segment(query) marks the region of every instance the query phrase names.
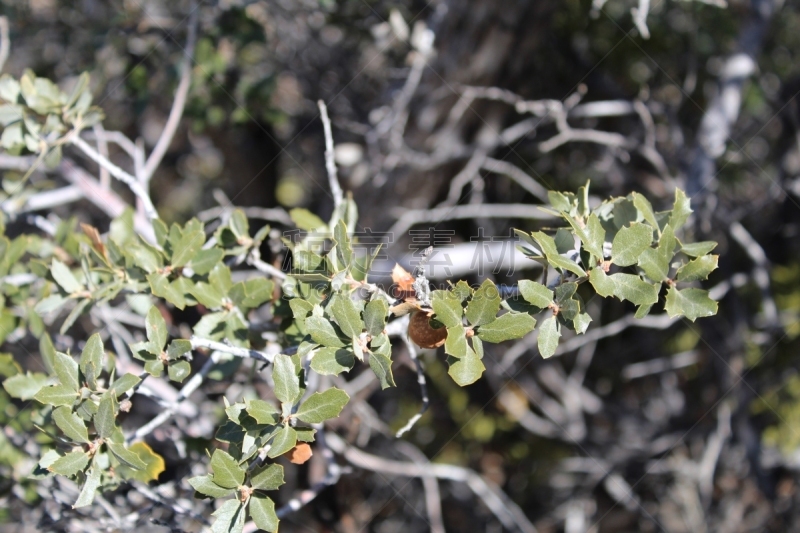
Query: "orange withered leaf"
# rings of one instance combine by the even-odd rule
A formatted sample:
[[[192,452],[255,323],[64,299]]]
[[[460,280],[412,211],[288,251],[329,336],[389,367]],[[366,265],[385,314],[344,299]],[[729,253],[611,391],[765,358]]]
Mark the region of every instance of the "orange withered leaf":
[[[313,454],[310,445],[306,443],[299,443],[287,453],[287,457],[289,461],[295,464],[303,464],[309,460]]]
[[[104,244],[101,239],[99,232],[96,228],[90,225],[85,223],[80,223],[81,228],[90,240],[94,249],[103,257],[108,261],[108,257],[106,249]]]

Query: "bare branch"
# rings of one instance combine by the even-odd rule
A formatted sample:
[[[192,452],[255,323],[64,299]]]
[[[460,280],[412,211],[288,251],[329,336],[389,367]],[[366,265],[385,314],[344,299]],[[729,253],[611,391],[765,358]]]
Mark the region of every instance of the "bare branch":
[[[339,183],[337,175],[337,171],[334,154],[334,144],[332,134],[330,121],[325,103],[319,99],[318,104],[324,129],[325,143],[326,148],[325,153],[326,170],[328,174],[329,184],[334,202],[334,211],[338,210],[343,201],[343,192]]]
[[[161,134],[142,171],[143,186],[146,190],[150,179],[166,153],[178,128],[184,109],[190,85],[199,11],[193,2],[189,21],[187,43],[184,52],[184,57],[181,69],[181,77],[168,119]]]
[[[389,233],[396,237],[405,233],[416,224],[433,222],[438,223],[446,220],[465,219],[478,217],[493,218],[516,218],[540,220],[552,220],[553,216],[543,211],[538,210],[535,205],[521,204],[485,204],[481,205],[463,205],[430,209],[410,210],[405,211],[390,229]]]
[[[10,53],[10,33],[8,19],[6,16],[0,16],[0,71],[2,71]]]

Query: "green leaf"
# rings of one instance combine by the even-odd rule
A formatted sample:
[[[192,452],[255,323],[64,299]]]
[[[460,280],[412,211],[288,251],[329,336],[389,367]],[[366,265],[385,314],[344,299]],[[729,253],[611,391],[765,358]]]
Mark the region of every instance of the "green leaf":
[[[605,231],[596,215],[591,215],[588,219],[586,227],[582,227],[581,224],[567,213],[562,213],[562,217],[565,218],[583,244],[584,248],[597,258],[603,258],[602,250],[605,236]]]
[[[535,306],[543,309],[548,307],[554,300],[553,291],[541,284],[530,280],[520,280],[518,286],[520,293],[525,300]]]
[[[281,428],[281,429],[275,436],[271,444],[271,446],[267,454],[268,457],[273,458],[277,457],[291,450],[296,445],[297,439],[297,434],[293,427],[287,425]]]
[[[466,309],[466,316],[470,324],[474,326],[478,326],[494,321],[499,310],[502,299],[500,297],[498,289],[490,279],[486,279],[474,293]],[[452,293],[451,298],[456,297]]]
[[[292,361],[290,357],[283,354],[279,354],[274,357],[272,378],[274,382],[274,391],[275,395],[282,404],[293,405],[300,393],[299,379],[294,362]]]
[[[104,394],[98,405],[98,409],[93,419],[96,432],[100,437],[105,439],[110,437],[116,429],[116,424],[117,406],[115,405],[116,399],[113,395]]]
[[[442,290],[433,291],[431,300],[433,309],[436,315],[436,319],[448,328],[462,325],[462,319],[463,311],[460,300],[450,291]]]
[[[145,442],[137,442],[132,444],[128,448],[129,451],[136,454],[139,459],[146,465],[144,469],[132,469],[124,465],[117,466],[117,470],[124,479],[135,479],[144,483],[148,483],[151,481],[157,481],[160,474],[165,471],[165,463],[163,458],[152,450]]]
[[[96,493],[101,484],[101,470],[95,462],[91,467],[76,502],[73,506],[73,508],[79,508],[88,506],[92,504]]]
[[[552,316],[548,318],[541,324],[537,341],[539,351],[543,358],[549,358],[554,354],[558,346],[560,335],[561,337],[560,327],[555,316]]]
[[[244,505],[237,499],[232,499],[226,501],[212,514],[216,519],[211,528],[212,533],[242,533],[246,519]]]
[[[667,225],[664,229],[660,238],[657,249],[647,248],[641,255],[639,259],[639,266],[651,280],[661,282],[668,278],[670,263],[674,255],[674,251],[676,240],[671,226]]]
[[[639,223],[634,223],[629,227],[624,227],[619,230],[613,240],[612,245],[612,262],[620,266],[628,266],[636,264],[641,254],[651,245],[653,238],[653,228],[648,225]]]
[[[666,299],[665,309],[670,317],[673,317],[682,315],[693,322],[699,317],[711,316],[716,314],[718,307],[718,303],[710,298],[707,291],[694,288],[683,289],[679,290],[674,286],[669,288]]]
[[[305,323],[307,332],[315,342],[324,346],[333,347],[344,347],[345,343],[340,339],[331,323],[323,317],[317,316],[311,316],[306,319]]]
[[[303,230],[310,231],[317,230],[321,228],[324,228],[328,225],[319,218],[319,217],[308,210],[303,208],[294,208],[289,211],[290,217],[297,227]]]
[[[78,399],[78,393],[73,389],[67,385],[59,384],[41,388],[34,396],[34,399],[44,404],[69,407]]]
[[[342,331],[349,337],[359,336],[364,328],[364,323],[362,322],[360,313],[354,302],[347,296],[340,294],[335,294],[329,307],[330,312]]]
[[[105,441],[109,450],[114,456],[117,459],[126,466],[139,470],[144,470],[147,466],[139,457],[137,454],[129,450],[122,444],[109,441]]]
[[[270,403],[266,401],[257,399],[248,400],[246,409],[248,414],[256,420],[258,424],[263,424],[274,425],[279,423],[281,418],[281,412]]]
[[[187,353],[191,352],[192,348],[192,344],[191,341],[184,339],[174,339],[170,344],[167,351],[167,356],[169,360],[174,360],[182,356]]]
[[[389,307],[387,302],[382,299],[373,299],[365,305],[363,316],[365,327],[368,334],[373,337],[376,337],[382,333],[385,327]]]
[[[224,253],[221,249],[214,247],[208,249],[199,251],[193,258],[190,265],[195,274],[202,275],[206,275],[222,260]]]
[[[78,363],[71,357],[65,354],[58,352],[56,352],[53,364],[55,373],[62,385],[66,386],[76,392],[80,389]]]
[[[554,239],[548,235],[542,232],[533,232],[531,235],[539,245],[548,263],[555,268],[572,272],[579,276],[583,277],[587,274],[578,264],[566,257],[559,255]]]
[[[294,416],[300,420],[309,423],[321,423],[329,419],[338,417],[341,411],[347,403],[349,399],[348,394],[342,390],[335,388],[331,388],[321,392],[316,392],[309,397],[306,401],[301,404]]]
[[[250,499],[249,506],[250,515],[258,528],[271,533],[278,532],[279,520],[275,510],[274,502],[270,498],[253,495]]]
[[[168,334],[166,322],[157,306],[152,306],[149,310],[146,319],[146,334],[152,345],[157,351],[159,353],[164,350],[168,339]]]
[[[236,488],[242,485],[245,475],[245,471],[231,455],[220,449],[216,449],[213,454],[210,464],[213,471],[212,479],[214,483],[225,488]]]
[[[168,375],[170,380],[180,383],[184,381],[191,373],[191,364],[187,361],[176,361],[178,362],[173,362],[168,365]]]
[[[222,498],[233,494],[234,489],[221,487],[212,481],[212,477],[209,475],[203,475],[190,478],[187,482],[199,493],[214,498]]]
[[[160,377],[163,372],[164,368],[164,363],[159,359],[155,359],[153,360],[149,360],[144,363],[144,370],[155,377]]]
[[[652,206],[648,199],[639,193],[634,192],[632,194],[634,206],[641,213],[643,217],[653,228],[658,230],[659,226]]]
[[[260,467],[254,470],[251,479],[251,488],[259,490],[276,490],[284,484],[284,470],[282,466],[277,464],[273,464]]]
[[[460,324],[456,326],[447,328],[447,336],[445,342],[445,353],[457,358],[466,356],[471,349],[468,345],[466,338],[466,329]]]
[[[316,430],[312,428],[302,427],[296,427],[295,429],[297,436],[297,442],[303,442],[310,443],[314,442],[314,435]]]
[[[682,227],[692,212],[690,205],[690,201],[682,189],[675,189],[675,199],[673,209],[669,219],[669,224],[673,231],[676,231]]]
[[[479,379],[484,371],[485,367],[476,352],[470,348],[466,354],[462,357],[452,361],[449,368],[448,373],[459,386],[465,386],[473,383]]]
[[[102,369],[102,360],[104,353],[104,347],[101,339],[99,333],[94,333],[87,341],[82,351],[80,359],[80,369],[87,381],[91,384],[95,383]]]
[[[533,317],[526,313],[515,313],[511,312],[502,315],[492,322],[479,327],[477,331],[478,337],[484,341],[488,342],[497,343],[513,339],[518,339],[533,331],[536,321]]]
[[[114,382],[109,390],[109,392],[117,397],[121,396],[140,383],[141,378],[133,374],[128,373],[114,381]]]
[[[221,308],[223,295],[215,286],[201,281],[194,284],[189,293],[202,305],[210,309]]]
[[[337,259],[343,268],[346,269],[351,265],[352,257],[352,252],[346,222],[340,219],[333,229],[333,235],[335,243],[335,248]]]
[[[272,299],[274,287],[274,282],[265,278],[254,278],[248,280],[236,283],[230,289],[229,296],[236,305],[241,308],[255,308]]]
[[[396,386],[393,376],[391,367],[392,363],[391,358],[375,348],[369,356],[369,363],[370,367],[380,382],[382,390],[387,388]]]
[[[173,268],[182,267],[189,263],[200,250],[205,241],[205,233],[201,230],[191,230],[183,233],[178,242],[173,244],[173,248],[172,252],[171,261]]]
[[[89,463],[89,458],[88,454],[82,451],[73,451],[61,457],[46,468],[51,472],[68,477],[73,476],[87,467]]]
[[[69,294],[75,293],[84,289],[84,287],[74,276],[69,268],[63,263],[56,259],[52,260],[51,272],[55,280],[62,289]]]
[[[699,257],[707,254],[717,247],[717,243],[713,241],[703,241],[701,242],[685,244],[681,243],[681,252],[691,257]]]
[[[614,295],[615,287],[614,281],[600,268],[593,268],[589,274],[589,279],[590,283],[599,296],[603,297],[609,297]]]
[[[573,324],[575,331],[579,334],[583,334],[587,329],[589,325],[592,320],[591,316],[587,313],[579,313],[573,320]]]
[[[65,406],[60,406],[55,409],[52,414],[53,420],[59,429],[69,438],[74,441],[82,443],[89,443],[88,434],[84,421],[76,414],[72,412],[70,408]]]
[[[32,373],[28,371],[26,374],[18,374],[8,378],[3,381],[3,387],[10,396],[16,398],[23,400],[28,400],[34,398],[41,389],[47,384],[48,376],[42,373]]]
[[[164,273],[155,272],[148,275],[147,279],[150,284],[152,295],[165,299],[180,309],[185,308],[186,302],[183,292],[178,288],[176,284],[170,282],[168,275]]]
[[[52,312],[64,305],[69,300],[58,294],[53,294],[41,300],[35,305],[34,310],[37,314],[42,315]]]
[[[658,300],[658,294],[661,286],[660,283],[653,284],[643,281],[639,276],[623,273],[616,273],[610,276],[615,286],[614,295],[621,300],[627,300],[631,302],[635,305],[647,305],[656,303]]]
[[[719,255],[706,255],[697,258],[680,267],[677,272],[677,280],[683,282],[688,282],[707,279],[710,273],[717,268],[718,260]]]
[[[322,375],[338,375],[342,372],[348,371],[352,369],[355,363],[355,358],[354,354],[351,350],[344,348],[322,347],[316,353],[312,359],[310,366],[316,372]]]

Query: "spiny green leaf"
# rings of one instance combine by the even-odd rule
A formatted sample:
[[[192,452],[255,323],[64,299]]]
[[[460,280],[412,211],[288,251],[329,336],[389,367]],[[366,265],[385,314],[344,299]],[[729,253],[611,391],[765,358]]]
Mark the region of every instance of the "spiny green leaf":
[[[215,512],[211,513],[216,519],[211,528],[212,533],[242,533],[246,519],[244,504],[237,499],[226,500]]]
[[[474,326],[478,326],[492,322],[496,317],[502,301],[496,286],[490,279],[486,279],[474,293],[466,309],[466,316],[470,324]]]
[[[707,279],[710,273],[717,268],[718,260],[719,255],[706,255],[697,258],[680,267],[677,272],[677,280],[683,282],[688,282]]]
[[[310,316],[305,320],[306,330],[315,342],[324,346],[333,347],[344,347],[345,343],[340,339],[331,323],[325,318],[317,316]]]
[[[230,290],[229,295],[232,301],[238,306],[244,308],[255,308],[272,299],[274,288],[274,283],[270,280],[263,278],[255,278],[240,282],[233,285]]]
[[[298,228],[308,231],[318,230],[327,226],[319,217],[308,210],[303,208],[294,208],[289,211],[289,216]]]
[[[192,348],[192,344],[191,341],[184,339],[174,339],[170,344],[168,348],[167,353],[168,359],[173,360],[178,358],[182,356],[187,353],[191,352]]]
[[[147,279],[150,284],[152,295],[165,299],[180,309],[185,308],[186,302],[183,292],[178,288],[176,284],[171,283],[166,273],[155,272],[148,275]]]
[[[349,399],[348,394],[342,390],[335,388],[331,388],[321,392],[316,392],[301,404],[294,416],[300,420],[309,423],[321,423],[329,419],[338,417],[341,411],[347,403]]]
[[[336,251],[337,259],[345,270],[350,266],[352,259],[352,249],[351,249],[347,226],[344,220],[339,220],[333,229],[334,240],[336,244]]]
[[[667,278],[669,273],[669,266],[674,254],[674,250],[676,242],[673,229],[667,225],[661,235],[657,249],[648,248],[640,255],[639,262],[639,266],[652,281],[662,282]]]
[[[116,380],[112,385],[110,392],[118,397],[122,395],[137,385],[142,379],[133,374],[127,373]]]
[[[254,470],[251,479],[251,488],[259,490],[276,490],[284,484],[284,471],[282,466],[277,464],[272,464],[270,465],[265,465]]]
[[[675,286],[669,288],[667,295],[665,308],[669,316],[673,317],[682,315],[693,322],[699,317],[703,317],[715,315],[718,307],[718,303],[710,298],[707,291],[694,288],[690,288],[678,290]]]
[[[441,290],[433,291],[431,300],[433,309],[436,315],[436,319],[447,327],[453,327],[462,325],[462,317],[463,311],[460,300],[454,296],[451,291]]]
[[[166,322],[163,317],[160,311],[156,306],[152,306],[148,312],[146,319],[146,334],[153,347],[160,353],[166,345],[168,338],[168,334]]]
[[[351,350],[344,348],[322,347],[316,353],[312,359],[310,366],[316,372],[322,375],[338,375],[343,372],[351,370],[355,363],[355,358],[354,354]]]
[[[669,220],[669,224],[675,232],[682,227],[692,212],[689,199],[681,189],[676,189],[674,205]]]
[[[206,275],[222,260],[224,253],[221,249],[214,247],[208,249],[199,251],[192,260],[190,265],[195,274],[202,275]]]
[[[203,475],[190,478],[187,482],[199,493],[214,498],[222,498],[233,494],[234,489],[221,487],[212,481],[212,475]]]
[[[635,305],[647,305],[656,303],[658,300],[658,293],[660,288],[660,284],[653,284],[643,281],[639,276],[623,273],[615,273],[610,277],[615,284],[614,295],[621,300],[627,300],[631,302]]]
[[[279,401],[285,404],[292,405],[298,397],[300,393],[299,378],[297,374],[295,365],[289,356],[282,354],[279,354],[274,357],[272,378],[274,382],[274,392]]]
[[[60,406],[55,409],[52,414],[53,420],[58,427],[67,437],[74,441],[82,443],[89,443],[88,434],[85,423],[79,416],[72,412],[70,408],[65,406]]]
[[[176,382],[181,383],[190,375],[191,371],[191,364],[187,361],[177,361],[169,364],[167,368],[168,372],[169,379]]]
[[[462,357],[451,361],[448,373],[459,386],[466,386],[473,383],[479,379],[486,368],[479,357],[473,349],[469,348],[466,354]]]
[[[359,311],[355,304],[348,296],[341,294],[335,294],[329,307],[330,311],[340,328],[348,337],[359,336],[364,328],[364,324]]]
[[[115,405],[116,399],[114,395],[105,394],[100,401],[98,405],[98,409],[93,420],[98,435],[102,438],[109,438],[116,428],[116,422],[117,406]]]
[[[520,280],[518,286],[520,293],[525,300],[535,306],[543,309],[548,307],[552,303],[554,298],[553,291],[541,284],[530,280]]]
[[[267,424],[272,425],[280,423],[280,411],[270,403],[263,400],[254,399],[248,401],[246,409],[248,414],[254,418],[260,424]]]
[[[535,327],[536,321],[533,317],[526,313],[516,313],[510,312],[499,317],[494,321],[479,327],[477,331],[478,337],[487,342],[498,343],[508,340],[521,338],[532,331]]]
[[[245,475],[245,471],[231,455],[221,449],[216,449],[213,454],[210,464],[213,471],[212,478],[213,482],[222,487],[227,488],[236,488],[242,485]]]
[[[275,510],[274,502],[269,498],[255,495],[251,497],[249,504],[249,510],[254,522],[259,529],[272,533],[277,532],[279,527],[279,520]]]
[[[393,376],[391,367],[392,363],[391,358],[377,350],[373,350],[369,357],[369,365],[378,379],[382,389],[396,386]]]
[[[73,508],[78,508],[85,507],[92,504],[96,493],[101,483],[101,469],[100,469],[95,462],[90,469],[76,502],[73,506]]]
[[[297,432],[290,426],[284,426],[275,436],[271,444],[271,446],[267,454],[268,457],[273,458],[280,456],[292,449],[296,445],[297,439]]]
[[[78,397],[77,392],[69,386],[60,384],[50,386],[41,388],[34,396],[34,399],[44,404],[56,406],[62,406],[71,407]]]
[[[88,454],[82,451],[73,451],[61,457],[50,465],[47,469],[53,473],[69,477],[74,475],[83,470],[89,465],[89,458]]]
[[[640,256],[644,250],[650,247],[653,239],[653,228],[648,225],[639,223],[634,223],[629,227],[623,227],[617,233],[612,243],[612,262],[620,266],[628,266],[636,264]]]
[[[190,289],[190,293],[199,303],[208,308],[213,309],[221,307],[223,295],[216,287],[208,283],[200,281],[194,284],[194,286]]]
[[[573,320],[573,324],[575,331],[579,334],[583,334],[586,330],[592,320],[591,316],[587,313],[579,313]]]
[[[375,337],[381,334],[385,327],[389,307],[386,301],[378,298],[368,302],[365,307],[363,317],[366,330],[370,336]]]
[[[659,228],[652,205],[647,198],[640,194],[634,192],[632,195],[634,205],[644,218],[653,228],[658,230]]]
[[[549,264],[556,268],[569,271],[582,277],[587,273],[576,263],[570,259],[559,254],[555,242],[553,238],[542,232],[532,232],[532,236],[540,246],[541,250]]]
[[[99,375],[102,368],[102,360],[104,353],[104,347],[101,339],[99,333],[94,333],[87,341],[82,351],[80,359],[80,369],[84,376],[90,384],[95,383]]]
[[[51,272],[55,280],[58,284],[66,293],[71,294],[83,290],[84,286],[78,281],[67,266],[56,258],[52,260]]]
[[[180,239],[177,243],[173,244],[173,248],[171,260],[171,264],[175,268],[184,266],[190,262],[200,250],[205,241],[205,233],[201,230],[191,230],[183,233]]]
[[[597,258],[603,258],[602,250],[605,236],[605,231],[596,215],[591,215],[588,219],[586,226],[582,228],[581,224],[568,214],[562,212],[562,217],[565,218],[583,244],[584,248]]]
[[[144,470],[147,465],[141,460],[137,454],[129,450],[122,444],[109,441],[105,441],[109,450],[113,455],[116,458],[122,463],[127,466],[139,470]]]
[[[466,329],[460,324],[456,326],[447,328],[447,336],[445,342],[445,353],[457,358],[466,356],[471,349],[468,345],[466,338]]]
[[[40,390],[47,384],[48,376],[42,373],[32,373],[28,371],[26,374],[18,374],[8,378],[3,381],[3,386],[7,393],[12,397],[24,400],[28,400],[35,397]]]
[[[79,372],[78,365],[73,358],[63,353],[56,352],[54,362],[53,364],[55,373],[62,384],[77,392],[80,388],[79,379]]]
[[[717,243],[713,241],[701,241],[703,242],[691,243],[681,243],[681,252],[691,257],[699,257],[707,254],[717,247]]]
[[[543,358],[549,358],[554,354],[558,346],[559,339],[561,335],[560,331],[560,327],[555,316],[552,316],[548,318],[541,324],[537,341],[538,345],[539,351]]]

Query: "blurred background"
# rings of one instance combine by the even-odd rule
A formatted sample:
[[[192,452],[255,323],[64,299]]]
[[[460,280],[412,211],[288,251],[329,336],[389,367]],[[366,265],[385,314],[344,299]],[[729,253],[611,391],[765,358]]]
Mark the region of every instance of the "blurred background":
[[[486,0],[454,1],[317,0],[121,1],[1,0],[0,11],[9,18],[11,52],[3,70],[18,77],[26,67],[65,86],[88,70],[96,103],[106,111],[105,130],[122,132],[151,151],[167,121],[187,51],[189,27],[196,16],[197,36],[191,60],[191,85],[180,127],[151,183],[152,198],[166,221],[211,217],[230,204],[246,207],[255,227],[268,223],[280,232],[294,228],[285,210],[303,206],[327,221],[333,206],[325,172],[323,129],[316,100],[328,103],[342,188],[354,196],[364,230],[391,233],[383,267],[399,262],[411,270],[420,250],[431,244],[449,257],[452,272],[436,271],[431,277],[509,283],[538,273],[520,259],[499,261],[513,228],[541,229],[535,205],[547,203],[546,190],[575,190],[589,181],[594,199],[642,191],[658,209],[670,209],[676,186],[688,190],[694,210],[691,239],[718,241],[719,268],[705,285],[720,302],[718,315],[692,323],[658,314],[637,322],[631,306],[615,301],[589,302],[593,321],[584,337],[565,337],[556,357],[541,359],[534,337],[492,347],[484,379],[462,390],[447,375],[443,353],[422,354],[432,406],[402,440],[393,435],[422,404],[413,364],[402,344],[394,348],[396,388],[381,392],[375,380],[361,387],[356,407],[332,426],[341,437],[369,453],[391,460],[462,465],[501,489],[519,509],[493,513],[489,496],[458,480],[431,484],[358,465],[299,512],[284,517],[280,531],[392,532],[467,531],[614,532],[618,531],[725,532],[800,530],[800,376],[797,372],[800,322],[800,2],[785,0]],[[4,530],[83,530],[80,520],[40,494],[10,482],[17,455],[0,456]],[[189,428],[188,453],[174,443],[185,435],[172,427],[153,434],[151,446],[166,457],[168,468],[155,485],[165,496],[195,505],[183,479],[200,459],[213,427]],[[121,509],[169,524],[173,531],[199,531],[200,523],[122,489],[108,499]],[[313,463],[287,471],[288,487],[276,497],[280,504],[321,477]],[[92,203],[81,201],[52,209],[62,219],[73,215],[107,229],[107,219]],[[212,419],[222,415],[219,397],[232,384],[219,382],[198,409]],[[110,144],[109,157],[125,169],[132,165],[126,153]],[[284,251],[265,248],[264,258],[280,266]],[[32,178],[44,191],[60,178]],[[430,498],[440,499],[441,517],[432,516]],[[74,152],[72,156],[94,174],[97,167]]]

